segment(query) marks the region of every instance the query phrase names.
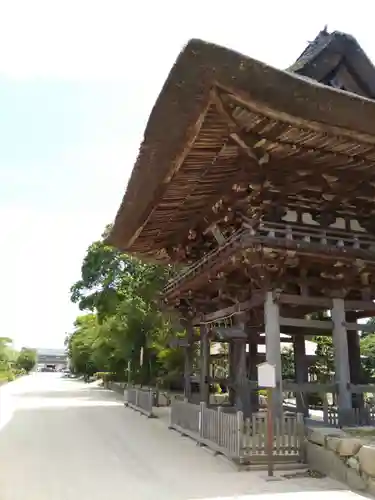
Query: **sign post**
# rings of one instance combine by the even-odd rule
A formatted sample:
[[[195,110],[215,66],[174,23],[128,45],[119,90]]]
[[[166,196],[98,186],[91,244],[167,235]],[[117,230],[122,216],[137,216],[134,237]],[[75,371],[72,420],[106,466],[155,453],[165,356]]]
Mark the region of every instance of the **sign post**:
[[[272,406],[273,390],[276,386],[276,366],[266,362],[260,364],[257,366],[258,376],[258,386],[267,388],[267,453],[268,473],[268,477],[274,477],[273,451],[274,437],[273,431],[274,427]]]
[[[128,387],[130,387],[131,381],[131,360],[128,360],[127,370],[128,372]]]

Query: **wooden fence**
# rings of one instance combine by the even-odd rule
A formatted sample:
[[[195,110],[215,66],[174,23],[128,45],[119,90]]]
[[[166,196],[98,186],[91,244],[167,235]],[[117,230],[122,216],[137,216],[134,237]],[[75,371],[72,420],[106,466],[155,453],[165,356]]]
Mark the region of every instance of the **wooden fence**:
[[[323,416],[323,421],[330,426],[339,427],[364,426],[375,426],[375,408],[356,408],[341,410],[331,407],[327,407],[329,408],[324,409]]]
[[[308,407],[308,394],[316,394],[321,396],[323,403],[321,409],[323,422],[327,425],[337,427],[375,425],[375,408],[365,404],[365,405],[359,408],[352,408],[339,410],[336,406],[328,404],[328,395],[333,404],[338,398],[339,387],[335,382],[325,383],[302,383],[298,384],[290,381],[283,381],[283,390],[294,393],[302,399],[306,408]],[[363,395],[367,393],[375,394],[375,384],[370,384],[358,385],[348,384],[348,388],[352,394]]]
[[[199,406],[183,401],[173,401],[171,407],[171,415],[170,428],[174,429],[184,435],[188,435],[199,443],[205,445],[239,463],[244,463],[252,465],[266,464],[267,458],[267,416],[260,413],[244,421],[242,412],[226,413],[220,407],[216,409],[208,408],[203,402]],[[303,416],[298,414],[293,416],[283,416],[275,420],[274,427],[273,461],[277,463],[302,462],[302,447],[304,436],[304,429]]]
[[[273,429],[273,457],[276,462],[303,462],[302,448],[304,437],[304,419],[302,414],[296,414],[294,415],[284,415],[274,420]],[[267,414],[258,413],[245,421],[244,426],[242,444],[242,456],[245,461],[252,463],[265,463],[267,460],[267,450],[268,428]]]
[[[143,389],[139,388],[127,387],[124,392],[125,405],[136,410],[140,412],[148,417],[153,417],[154,393],[153,389]]]

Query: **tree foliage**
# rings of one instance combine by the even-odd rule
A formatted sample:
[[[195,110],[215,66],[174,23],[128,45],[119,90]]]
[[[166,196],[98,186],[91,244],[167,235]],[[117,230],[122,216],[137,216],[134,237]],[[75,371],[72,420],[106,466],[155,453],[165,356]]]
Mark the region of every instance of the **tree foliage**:
[[[291,347],[283,347],[281,351],[282,365],[282,375],[283,379],[294,380],[295,378],[295,372],[294,353],[294,349]]]
[[[85,313],[76,319],[73,332],[67,337],[66,344],[73,368],[77,372],[91,375],[97,371],[111,372],[118,378],[129,378],[128,367],[130,363],[131,369],[130,377],[133,381],[148,384],[160,379],[165,380],[173,374],[183,373],[183,357],[181,349],[173,349],[168,346],[168,341],[172,333],[172,327],[163,315],[158,304],[158,294],[165,283],[170,269],[158,265],[145,263],[132,256],[117,251],[105,244],[104,239],[109,228],[100,240],[90,245],[84,258],[81,271],[81,278],[71,287],[71,299]]]
[[[13,347],[13,343],[11,338],[5,337],[0,337],[0,383],[7,381],[12,381],[17,376],[24,374],[25,372],[23,368],[18,366],[17,361],[20,355]]]
[[[18,369],[23,370],[27,373],[29,373],[35,366],[37,362],[37,354],[35,350],[34,349],[26,348],[22,348],[18,355],[16,359],[16,365]]]
[[[7,337],[0,337],[0,372],[5,373],[9,372],[11,369],[16,356],[16,352],[12,347],[12,340]]]
[[[362,362],[364,369],[365,375],[368,377],[375,378],[375,333],[370,333],[361,338],[361,342],[360,346],[362,358]]]

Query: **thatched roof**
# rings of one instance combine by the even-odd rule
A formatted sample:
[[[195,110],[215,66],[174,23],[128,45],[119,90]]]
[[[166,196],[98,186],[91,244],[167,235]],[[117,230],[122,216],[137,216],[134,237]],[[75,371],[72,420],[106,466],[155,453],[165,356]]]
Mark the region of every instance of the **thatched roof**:
[[[147,125],[140,151],[108,241],[120,249],[154,257],[169,245],[177,242],[199,213],[202,218],[220,192],[230,187],[240,174],[241,149],[229,140],[233,129],[232,119],[245,132],[258,139],[275,160],[289,159],[323,163],[328,167],[342,163],[375,162],[375,102],[359,96],[331,88],[295,74],[277,69],[228,49],[199,40],[191,40],[179,55],[154,106]],[[218,92],[228,106],[229,118],[218,107]],[[250,167],[259,170],[259,164]]]

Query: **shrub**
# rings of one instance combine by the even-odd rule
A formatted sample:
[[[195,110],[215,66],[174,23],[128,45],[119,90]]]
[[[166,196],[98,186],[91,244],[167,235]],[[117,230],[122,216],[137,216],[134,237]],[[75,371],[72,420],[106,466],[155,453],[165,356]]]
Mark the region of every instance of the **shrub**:
[[[105,382],[115,381],[116,377],[116,376],[114,373],[110,372],[98,372],[94,375],[97,379],[101,379],[104,383]]]
[[[15,373],[11,370],[6,370],[8,371],[4,371],[0,372],[0,382],[9,382],[13,381],[16,377]]]

